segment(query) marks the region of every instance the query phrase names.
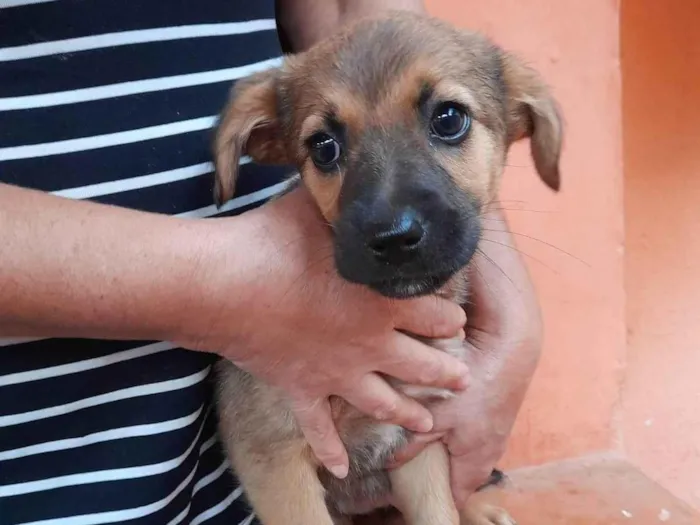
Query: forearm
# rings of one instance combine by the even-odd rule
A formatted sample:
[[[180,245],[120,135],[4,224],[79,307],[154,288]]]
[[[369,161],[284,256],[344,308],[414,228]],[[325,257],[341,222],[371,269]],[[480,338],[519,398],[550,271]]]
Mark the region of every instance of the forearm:
[[[485,384],[493,395],[490,401],[494,410],[501,414],[504,427],[500,429],[505,433],[509,432],[522,405],[536,370],[540,355],[540,346],[528,343],[523,343],[512,346],[495,347],[489,363],[483,370]]]
[[[492,401],[514,417],[520,408],[539,361],[542,344],[542,327],[541,314],[535,290],[526,266],[523,262],[504,214],[499,208],[501,204],[495,203],[483,216],[483,233],[480,250],[476,257],[475,270],[480,275],[475,281],[474,297],[477,303],[469,314],[468,336],[476,342],[475,347],[481,349],[475,357],[475,367],[483,376],[483,380],[490,384],[489,391],[494,392]]]
[[[162,339],[172,334],[189,306],[187,292],[197,275],[199,255],[205,238],[197,231],[200,227],[196,222],[91,203],[74,201],[6,185],[0,185],[0,336],[52,336],[133,339]]]
[[[393,9],[408,10],[421,13],[425,12],[424,2],[420,0],[279,0],[277,16],[280,27],[291,47],[293,52],[299,52],[308,48],[317,42],[335,33],[339,27],[355,19]]]

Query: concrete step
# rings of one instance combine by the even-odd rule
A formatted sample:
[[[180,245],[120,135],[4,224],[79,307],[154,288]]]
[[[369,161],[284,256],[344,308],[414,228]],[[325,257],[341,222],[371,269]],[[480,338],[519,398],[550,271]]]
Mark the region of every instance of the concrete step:
[[[491,489],[474,497],[505,507],[519,525],[700,525],[700,512],[675,497],[661,486],[647,477],[633,465],[618,457],[605,454],[511,471],[503,488]]]

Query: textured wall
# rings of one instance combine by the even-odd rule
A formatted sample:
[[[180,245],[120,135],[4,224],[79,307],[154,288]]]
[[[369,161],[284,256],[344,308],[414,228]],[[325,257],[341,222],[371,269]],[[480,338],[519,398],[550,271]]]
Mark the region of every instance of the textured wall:
[[[533,464],[619,446],[617,416],[625,349],[623,263],[622,152],[620,94],[618,2],[609,0],[488,0],[426,0],[431,12],[460,26],[483,30],[500,44],[521,54],[544,74],[562,105],[567,125],[566,147],[563,162],[563,192],[553,196],[540,184],[531,167],[526,145],[513,150],[502,196],[515,232],[519,233],[519,248],[528,254],[527,261],[535,279],[544,310],[546,329],[546,343],[543,359],[512,438],[507,458],[508,465]]]
[[[700,18],[700,2],[696,0],[624,0],[622,6],[622,50],[626,228],[626,270],[629,338],[627,376],[623,401],[625,448],[631,460],[676,495],[700,509],[700,34],[696,26]]]

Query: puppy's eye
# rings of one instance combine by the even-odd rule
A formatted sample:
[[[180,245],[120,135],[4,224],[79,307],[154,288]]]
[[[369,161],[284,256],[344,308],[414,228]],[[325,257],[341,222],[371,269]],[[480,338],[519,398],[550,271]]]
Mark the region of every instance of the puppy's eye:
[[[322,171],[327,172],[334,170],[337,166],[341,151],[339,143],[332,137],[326,133],[317,133],[310,138],[308,142],[310,152],[310,156],[315,165]]]
[[[470,128],[471,124],[471,118],[464,108],[454,103],[448,102],[439,105],[435,110],[432,116],[430,125],[431,133],[436,137],[447,144],[454,145],[459,143],[465,139]]]

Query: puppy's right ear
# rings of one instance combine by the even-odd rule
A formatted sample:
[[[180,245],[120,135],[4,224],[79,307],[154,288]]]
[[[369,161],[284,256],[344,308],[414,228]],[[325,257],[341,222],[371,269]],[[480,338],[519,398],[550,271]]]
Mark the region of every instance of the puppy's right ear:
[[[247,154],[256,162],[266,164],[285,164],[288,158],[283,135],[278,117],[277,98],[277,80],[280,72],[278,68],[257,73],[236,82],[227,104],[222,113],[216,130],[214,155],[216,172],[214,199],[217,206],[221,206],[233,197],[240,160],[243,154]]]
[[[555,192],[560,190],[560,173],[559,168],[563,139],[563,123],[558,105],[539,74],[514,55],[504,54],[502,60],[508,93],[508,139],[509,143],[528,137],[530,138],[531,152],[537,171],[542,181]]]

